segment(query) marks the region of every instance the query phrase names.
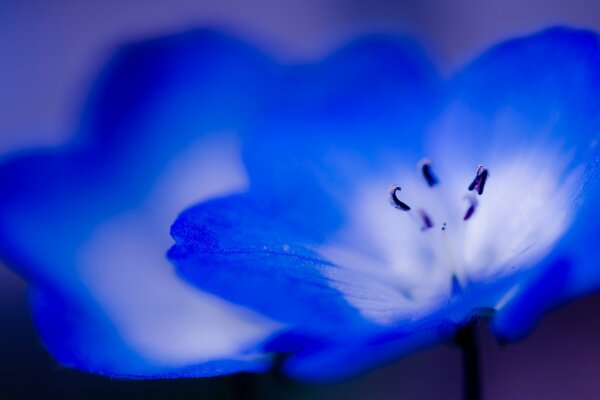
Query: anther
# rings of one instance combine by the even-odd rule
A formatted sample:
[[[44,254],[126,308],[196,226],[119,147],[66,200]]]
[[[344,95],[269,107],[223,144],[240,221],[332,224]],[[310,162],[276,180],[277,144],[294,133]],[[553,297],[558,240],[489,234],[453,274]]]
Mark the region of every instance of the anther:
[[[469,206],[466,211],[464,216],[463,219],[465,221],[469,220],[473,215],[474,214],[477,207],[478,203],[477,199],[473,196],[469,195],[464,197],[466,198],[465,199],[469,201]]]
[[[468,190],[471,191],[475,190],[480,196],[483,193],[485,185],[487,179],[489,174],[487,169],[482,165],[478,165],[476,172],[476,176],[470,185],[469,184]]]
[[[434,173],[432,169],[432,165],[430,161],[426,159],[419,163],[422,174],[427,183],[429,187],[433,187],[439,183],[439,181],[437,177]]]
[[[425,231],[433,227],[434,226],[433,222],[431,218],[424,210],[420,209],[419,208],[418,212],[422,220],[423,224],[421,231]]]
[[[401,190],[400,186],[395,185],[397,186],[393,186],[390,190],[390,202],[394,207],[403,211],[408,211],[412,208],[398,198],[398,194]]]

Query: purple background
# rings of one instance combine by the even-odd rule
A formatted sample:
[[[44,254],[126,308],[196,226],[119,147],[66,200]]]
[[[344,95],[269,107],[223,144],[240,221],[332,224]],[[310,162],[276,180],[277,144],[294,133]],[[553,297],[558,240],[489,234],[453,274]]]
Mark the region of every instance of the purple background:
[[[360,32],[377,31],[405,33],[416,37],[424,44],[445,74],[451,73],[488,46],[511,36],[529,33],[553,24],[563,24],[600,30],[600,2],[593,0],[532,0],[528,1],[458,0],[361,1],[317,0],[278,1],[274,0],[235,1],[81,0],[0,0],[0,154],[28,145],[61,143],[71,131],[87,88],[107,56],[122,42],[208,25],[238,34],[288,61],[315,59]],[[532,335],[522,342],[500,348],[482,327],[480,334],[483,347],[483,376],[486,399],[600,399],[600,319],[600,294],[571,304],[549,315]],[[161,398],[163,394],[180,398],[233,398],[239,380],[228,378],[159,382],[119,382],[62,369],[47,355],[36,337],[27,311],[25,283],[8,270],[0,265],[0,398],[46,397],[79,398],[84,393],[90,398]],[[459,350],[439,345],[342,385],[312,388],[296,385],[287,387],[264,376],[254,383],[265,396],[301,399],[383,399],[460,398],[461,373]]]

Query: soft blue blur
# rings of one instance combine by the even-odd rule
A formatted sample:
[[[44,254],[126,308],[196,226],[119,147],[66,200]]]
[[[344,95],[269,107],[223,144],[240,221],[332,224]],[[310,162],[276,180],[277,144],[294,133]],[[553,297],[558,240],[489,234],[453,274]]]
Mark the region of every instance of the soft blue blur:
[[[372,326],[348,300],[347,295],[372,298],[381,311],[393,313],[399,294],[384,283],[333,264],[309,249],[343,227],[348,219],[339,203],[342,190],[379,173],[381,153],[393,151],[412,162],[420,158],[429,124],[449,98],[462,98],[490,120],[507,105],[520,109],[527,128],[553,122],[552,139],[560,135],[586,166],[589,177],[577,221],[556,250],[532,275],[518,275],[517,294],[499,314],[495,325],[501,338],[513,338],[533,324],[540,314],[556,304],[597,287],[600,281],[588,248],[596,243],[593,233],[598,217],[592,203],[598,194],[593,153],[584,147],[597,132],[599,62],[597,36],[586,32],[555,30],[495,47],[445,86],[417,47],[406,40],[384,36],[360,40],[318,63],[283,67],[250,46],[211,31],[198,31],[125,47],[109,63],[92,92],[72,143],[56,151],[32,151],[7,157],[0,170],[0,250],[5,261],[32,283],[35,318],[47,348],[65,365],[103,374],[136,377],[217,375],[241,371],[262,371],[269,367],[269,352],[294,353],[284,368],[290,375],[307,380],[339,379],[446,338],[480,307],[487,308],[515,283],[512,279],[483,288],[474,287],[468,296],[416,323],[399,319],[386,326]],[[181,275],[200,289],[250,309],[260,316],[255,324],[267,327],[263,338],[233,359],[215,359],[196,364],[166,365],[143,358],[123,338],[119,323],[110,319],[82,279],[79,261],[81,249],[99,226],[125,212],[140,209],[169,162],[203,134],[231,130],[240,135],[249,186],[238,193],[203,203],[183,213],[172,229],[178,245],[169,253]],[[466,131],[462,139],[439,137],[449,151],[479,144],[485,132]],[[356,157],[356,163],[340,171],[328,161],[338,150]],[[506,143],[526,147],[530,138],[522,136]],[[220,180],[217,167],[211,180]],[[564,266],[574,272],[565,277]]]

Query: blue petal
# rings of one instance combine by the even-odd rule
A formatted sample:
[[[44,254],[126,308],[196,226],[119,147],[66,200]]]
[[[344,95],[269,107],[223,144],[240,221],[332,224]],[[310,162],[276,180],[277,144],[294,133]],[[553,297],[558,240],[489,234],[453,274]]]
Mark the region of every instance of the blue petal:
[[[488,318],[498,300],[505,293],[509,282],[494,282],[490,284],[474,285],[465,289],[463,294],[444,304],[440,304],[437,309],[425,315],[410,319],[399,319],[382,331],[358,332],[353,334],[354,341],[350,343],[316,344],[305,346],[299,351],[286,359],[283,365],[284,372],[293,378],[312,383],[334,382],[353,377],[385,363],[389,363],[412,352],[420,350],[442,342],[453,342],[457,330],[472,322]]]
[[[48,351],[64,366],[92,373],[106,375],[113,377],[132,379],[179,378],[192,377],[205,377],[244,372],[265,372],[269,368],[273,360],[258,349],[227,358],[219,359],[173,367],[164,362],[153,361],[142,355],[125,342],[112,321],[93,305],[85,304],[84,300],[61,299],[51,294],[35,290],[29,294],[34,314],[36,325]]]
[[[287,375],[299,380],[311,383],[329,383],[344,380],[407,355],[440,342],[440,338],[449,338],[454,330],[454,326],[443,327],[438,324],[429,328],[424,324],[413,324],[409,330],[399,330],[383,335],[372,337],[365,341],[348,345],[314,348],[299,352],[286,359],[283,369]]]
[[[418,138],[435,103],[437,80],[428,62],[413,44],[396,38],[374,37],[357,41],[316,65],[291,67],[283,73],[261,119],[244,147],[246,164],[250,177],[249,195],[200,206],[180,216],[172,232],[178,243],[171,255],[181,274],[200,288],[252,308],[263,314],[289,325],[288,333],[277,337],[277,345],[270,343],[270,350],[287,351],[304,343],[306,339],[333,340],[332,333],[344,325],[354,332],[373,329],[371,320],[365,317],[365,312],[379,317],[376,325],[383,320],[392,321],[395,314],[405,312],[406,298],[395,288],[342,266],[334,265],[315,252],[315,248],[346,223],[345,192],[374,175],[380,175],[394,158],[403,154],[415,159],[410,147],[419,147]],[[230,285],[231,280],[244,278],[245,285]],[[338,341],[353,340],[347,337],[334,337]],[[215,244],[215,248],[207,248],[205,243]]]
[[[239,130],[255,112],[265,87],[274,73],[274,66],[253,49],[226,36],[212,31],[196,31],[191,33],[168,37],[125,47],[108,63],[89,99],[78,133],[65,152],[45,151],[26,157],[14,157],[2,166],[0,173],[1,228],[0,232],[2,251],[20,273],[26,274],[32,280],[48,279],[44,275],[53,272],[53,268],[46,268],[44,264],[64,263],[63,257],[71,258],[80,239],[100,221],[120,211],[132,208],[142,201],[163,169],[175,155],[198,140],[202,134],[226,130]],[[28,250],[34,248],[41,259],[29,260],[36,255]],[[62,276],[58,285],[70,276]]]
[[[529,149],[542,148],[549,151],[558,146],[565,153],[570,152],[575,163],[590,156],[590,146],[597,137],[598,115],[600,100],[596,94],[600,86],[598,39],[593,32],[563,28],[553,28],[531,36],[510,40],[493,47],[469,65],[450,82],[446,110],[438,120],[428,140],[428,147],[441,159],[445,159],[456,170],[466,163],[470,166],[488,163],[490,159],[505,157]]]
[[[569,290],[568,285],[572,268],[566,259],[558,260],[550,256],[545,263],[530,273],[522,277],[509,293],[511,294],[507,302],[500,307],[493,320],[492,327],[496,337],[501,341],[514,341],[522,338],[536,326],[541,316],[574,294]]]
[[[522,338],[535,327],[544,314],[566,302],[600,289],[600,266],[596,249],[600,243],[597,232],[600,225],[600,211],[598,207],[600,200],[600,183],[597,173],[598,166],[596,161],[588,167],[585,185],[578,201],[579,207],[575,221],[551,253],[542,262],[536,270],[523,277],[514,290],[514,294],[499,311],[494,321],[493,328],[497,336],[505,340],[516,340]]]
[[[181,275],[200,288],[249,307],[286,324],[289,334],[276,347],[278,351],[292,351],[300,344],[304,345],[302,337],[315,340],[341,342],[354,340],[354,336],[381,329],[364,316],[357,304],[368,304],[370,312],[388,313],[392,322],[394,313],[402,312],[408,302],[396,289],[367,275],[332,264],[311,249],[318,237],[300,227],[280,222],[280,208],[245,195],[237,195],[204,203],[183,213],[172,227],[172,234],[177,242],[168,255]]]
[[[546,155],[546,160],[540,159],[540,166],[557,155],[570,161],[564,168],[557,168],[558,174],[580,169],[581,184],[573,195],[571,208],[576,212],[574,221],[562,236],[552,251],[534,270],[521,276],[520,281],[509,293],[494,321],[494,328],[498,336],[505,340],[518,339],[533,328],[540,317],[546,312],[567,300],[600,287],[600,281],[594,248],[599,243],[595,232],[600,222],[597,206],[600,194],[600,183],[597,178],[597,164],[600,115],[600,42],[597,35],[591,32],[559,28],[554,28],[526,38],[512,40],[494,47],[465,69],[452,83],[449,110],[442,118],[430,139],[430,146],[458,171],[466,165],[470,168],[479,163],[485,164],[493,160],[510,159],[512,155],[527,153]],[[528,187],[523,187],[523,196],[527,195]],[[534,175],[529,178],[533,183],[538,177]],[[556,158],[556,165],[564,160]],[[449,145],[453,152],[446,151]]]
[[[253,129],[252,141],[245,146],[245,158],[253,191],[282,203],[290,202],[289,194],[294,193],[294,207],[289,207],[287,218],[298,224],[310,225],[324,236],[341,225],[344,217],[339,203],[344,193],[351,193],[356,184],[371,177],[389,174],[390,165],[400,160],[417,163],[420,152],[422,133],[433,113],[438,96],[438,79],[427,59],[413,43],[396,37],[374,36],[357,40],[319,63],[286,69],[272,96],[261,119]],[[310,218],[314,210],[328,210],[316,218]]]
[[[348,378],[375,366],[442,340],[449,340],[457,328],[483,313],[488,314],[515,281],[505,281],[482,285],[473,284],[465,289],[465,293],[447,304],[440,304],[437,311],[425,314],[411,311],[412,299],[404,298],[397,288],[364,273],[333,264],[311,249],[319,240],[319,235],[279,220],[280,209],[267,201],[243,194],[206,202],[184,212],[172,227],[172,234],[177,242],[168,255],[181,275],[198,287],[250,308],[286,324],[281,334],[271,337],[265,344],[265,350],[278,353],[295,353],[283,362],[283,371],[289,376],[311,382],[327,382]],[[386,316],[385,322],[371,318],[374,312]]]
[[[236,132],[249,122],[277,68],[259,52],[229,37],[210,31],[198,31],[124,47],[108,64],[91,94],[75,139],[65,148],[15,155],[0,167],[0,250],[7,263],[35,286],[34,313],[45,344],[62,363],[95,372],[121,376],[209,375],[240,370],[264,369],[268,362],[254,347],[277,329],[269,320],[184,285],[175,275],[164,255],[170,244],[168,228],[179,210],[202,199],[245,187],[246,183]],[[210,342],[228,337],[236,343]],[[243,332],[234,338],[221,332]]]

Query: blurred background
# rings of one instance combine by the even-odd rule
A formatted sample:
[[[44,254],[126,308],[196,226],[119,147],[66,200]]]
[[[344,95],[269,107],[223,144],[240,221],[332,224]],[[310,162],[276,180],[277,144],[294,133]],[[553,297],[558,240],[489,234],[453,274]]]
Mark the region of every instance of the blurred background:
[[[68,138],[90,84],[109,55],[122,43],[203,26],[216,27],[247,39],[286,63],[317,59],[347,40],[366,32],[390,32],[411,35],[419,40],[445,75],[449,75],[484,49],[502,39],[533,32],[550,25],[563,24],[600,31],[600,2],[593,0],[531,0],[526,2],[511,0],[395,0],[346,1],[338,0],[256,0],[252,1],[160,0],[0,0],[0,157],[10,151],[34,145],[58,144]],[[0,399],[56,398],[176,398],[181,399],[242,398],[249,387],[263,398],[322,399],[388,399],[460,398],[461,375],[459,350],[442,345],[414,355],[347,383],[330,386],[310,387],[282,382],[266,375],[253,380],[246,376],[154,382],[116,381],[64,369],[51,359],[37,338],[27,308],[25,283],[5,267],[0,266]],[[545,318],[537,330],[523,342],[500,348],[481,328],[484,391],[487,399],[595,399],[600,398],[600,316],[600,295],[594,295],[564,307]]]

